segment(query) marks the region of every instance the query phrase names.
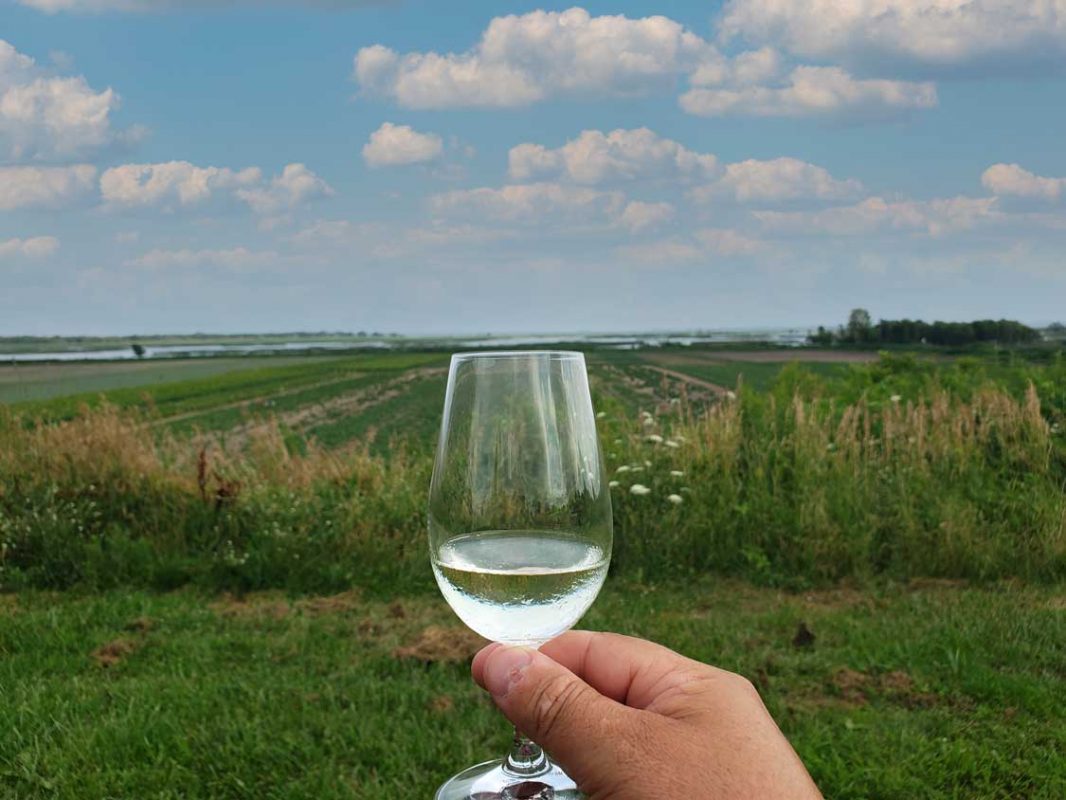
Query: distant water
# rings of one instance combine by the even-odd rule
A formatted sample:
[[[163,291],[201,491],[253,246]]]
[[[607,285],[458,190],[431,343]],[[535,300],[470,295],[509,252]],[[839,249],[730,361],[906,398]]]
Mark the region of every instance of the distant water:
[[[463,349],[493,347],[549,346],[562,343],[587,344],[618,349],[632,349],[670,345],[690,346],[695,344],[718,343],[765,342],[786,346],[798,346],[806,341],[807,329],[760,329],[671,334],[563,334],[487,337],[447,337],[397,340],[315,341],[300,340],[288,342],[263,344],[193,344],[158,346],[145,345],[144,359],[207,357],[226,355],[234,356],[269,353],[288,353],[324,350],[339,351],[358,349],[413,349],[429,346]],[[131,360],[138,359],[130,347],[120,349],[98,350],[75,350],[63,352],[0,354],[0,364],[15,362]]]

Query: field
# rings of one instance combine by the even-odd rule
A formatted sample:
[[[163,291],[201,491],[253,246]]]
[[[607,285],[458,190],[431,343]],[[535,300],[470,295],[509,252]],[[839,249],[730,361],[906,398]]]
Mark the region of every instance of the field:
[[[476,646],[437,595],[425,554],[423,507],[448,357],[435,351],[0,367],[0,578],[0,797],[29,798],[317,798],[425,797],[452,770],[501,753],[506,726],[469,679],[466,664]],[[1009,354],[929,357],[733,347],[588,352],[590,371],[615,505],[616,547],[611,579],[582,626],[642,635],[749,677],[830,797],[1063,797],[1066,789],[1066,498],[1066,366],[1061,356],[1030,359]]]

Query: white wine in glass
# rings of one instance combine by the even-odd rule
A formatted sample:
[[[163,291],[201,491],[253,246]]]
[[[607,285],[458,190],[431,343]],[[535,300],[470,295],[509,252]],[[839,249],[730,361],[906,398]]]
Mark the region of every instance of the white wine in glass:
[[[537,647],[572,627],[592,604],[606,577],[612,546],[611,504],[597,435],[583,354],[575,352],[521,351],[453,355],[429,500],[429,539],[432,567],[443,596],[463,622],[488,639],[506,644]],[[454,776],[437,791],[437,800],[509,800],[520,797],[541,800],[568,800],[582,797],[572,780],[533,743],[516,731],[512,751],[503,759],[480,764]]]

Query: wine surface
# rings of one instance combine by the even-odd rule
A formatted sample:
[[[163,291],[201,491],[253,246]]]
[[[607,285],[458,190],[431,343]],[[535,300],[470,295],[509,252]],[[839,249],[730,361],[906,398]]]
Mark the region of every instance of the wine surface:
[[[538,646],[573,626],[593,602],[606,576],[609,560],[600,547],[581,540],[543,532],[518,531],[482,532],[449,539],[433,556],[433,569],[444,597],[463,622],[487,639],[504,643]]]

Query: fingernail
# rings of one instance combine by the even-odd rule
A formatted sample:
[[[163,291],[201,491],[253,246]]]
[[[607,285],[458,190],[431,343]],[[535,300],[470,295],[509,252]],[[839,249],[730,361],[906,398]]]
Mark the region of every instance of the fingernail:
[[[495,697],[501,697],[506,695],[512,686],[520,680],[524,671],[530,664],[533,658],[533,651],[522,647],[511,647],[501,649],[491,654],[485,666],[484,680],[486,689]]]

